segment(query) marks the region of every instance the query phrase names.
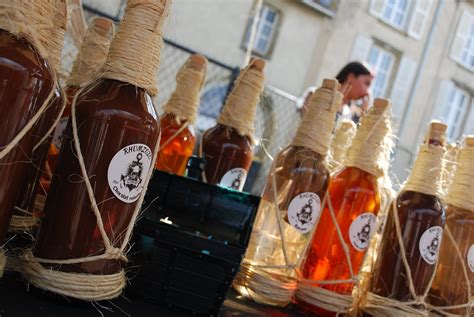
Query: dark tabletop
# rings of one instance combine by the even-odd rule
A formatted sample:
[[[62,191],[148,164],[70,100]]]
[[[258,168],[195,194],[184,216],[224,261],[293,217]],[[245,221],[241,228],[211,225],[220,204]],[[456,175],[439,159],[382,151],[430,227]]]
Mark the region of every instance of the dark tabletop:
[[[78,316],[84,317],[91,316],[168,316],[172,317],[189,316],[193,316],[193,314],[174,308],[169,308],[146,302],[133,298],[128,298],[124,296],[112,301],[106,301],[98,303],[86,303],[77,301],[69,301],[64,298],[46,293],[33,287],[29,287],[23,282],[18,274],[7,272],[0,280],[0,317],[23,316],[46,316],[50,317],[61,316],[71,317]],[[218,316],[273,316],[277,317],[296,316],[303,316],[303,315],[289,308],[283,309],[278,309],[267,306],[259,305],[238,295],[235,291],[231,290],[227,293],[227,298]]]

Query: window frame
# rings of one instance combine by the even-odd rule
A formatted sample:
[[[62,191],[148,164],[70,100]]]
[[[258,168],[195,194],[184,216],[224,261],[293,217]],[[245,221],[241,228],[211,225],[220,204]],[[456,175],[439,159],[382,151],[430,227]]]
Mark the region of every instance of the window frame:
[[[393,0],[396,1],[395,5],[392,9],[392,15],[389,19],[385,17],[385,13],[388,2],[387,0],[384,0],[383,6],[380,13],[374,9],[376,2],[375,0],[371,0],[369,10],[372,15],[376,17],[383,22],[393,28],[400,31],[407,32],[411,19],[413,15],[413,9],[415,8],[417,0],[404,0],[408,2],[407,3],[404,16],[402,22],[400,26],[396,24],[393,20],[395,19],[396,14],[395,12],[398,5],[401,0]]]
[[[442,120],[446,123],[448,127],[446,133],[447,139],[451,141],[455,141],[462,135],[465,128],[466,119],[469,114],[470,110],[470,106],[472,103],[472,97],[468,92],[458,85],[454,84],[449,92],[448,102],[445,107],[442,111]],[[461,103],[454,103],[454,101],[459,101],[460,98],[463,98]],[[459,112],[456,115],[455,111]]]
[[[389,91],[390,85],[391,80],[396,72],[398,63],[398,55],[396,51],[378,42],[374,42],[370,48],[366,60],[374,70],[376,74],[372,84],[372,90],[374,98],[386,98],[390,95],[391,91]],[[385,79],[383,85],[380,89],[381,94],[376,94],[375,89],[378,77],[380,70],[377,66],[378,64],[382,63],[383,55],[391,57],[389,68],[385,73]],[[370,62],[371,57],[373,48],[379,50],[379,56],[377,58],[377,62],[375,65]],[[384,54],[380,56],[380,52]]]
[[[273,51],[279,31],[282,19],[282,11],[270,4],[263,2],[262,7],[258,23],[254,41],[254,46],[252,49],[252,54],[261,57],[265,58],[269,58],[273,52]],[[258,45],[260,38],[260,33],[262,30],[264,25],[261,23],[264,11],[272,10],[275,14],[275,20],[272,24],[271,32],[268,37],[268,45],[264,51],[256,49]],[[241,45],[242,50],[246,51],[248,47],[248,42],[247,33],[249,38],[254,16],[250,16],[247,22],[244,32],[242,40]]]

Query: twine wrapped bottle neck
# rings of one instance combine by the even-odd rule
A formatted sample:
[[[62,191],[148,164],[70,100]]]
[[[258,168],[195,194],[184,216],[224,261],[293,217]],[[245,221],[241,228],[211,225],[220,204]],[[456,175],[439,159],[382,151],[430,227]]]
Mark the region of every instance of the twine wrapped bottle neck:
[[[124,17],[118,30],[111,44],[108,56],[104,66],[104,70],[103,77],[117,80],[131,84],[144,89],[153,96],[157,94],[156,74],[160,61],[160,54],[163,40],[162,37],[162,29],[165,18],[168,15],[171,2],[170,0],[129,0]]]
[[[42,43],[44,43],[44,47],[49,48],[48,60],[49,60],[51,66],[58,76],[61,68],[61,53],[63,46],[64,41],[64,37],[67,26],[68,11],[67,2],[64,0],[57,0],[53,18],[52,19],[53,24],[51,29],[44,32],[40,34],[40,38]]]
[[[207,63],[204,57],[194,55],[185,63],[176,76],[176,88],[165,106],[164,111],[172,114],[176,117],[178,121],[185,120],[192,125],[195,122],[200,98],[200,93],[204,83],[207,67]],[[198,61],[194,61],[193,58],[198,58]]]
[[[39,1],[23,0],[2,0],[0,3],[0,29],[7,31],[17,37],[26,39],[29,43],[33,45],[38,52],[40,56],[46,59],[48,57],[47,48],[41,40],[39,34],[44,34],[50,31],[53,27],[52,17],[54,16],[54,7],[56,3],[56,0],[43,0]]]
[[[349,148],[356,133],[356,126],[352,120],[344,119],[337,126],[333,138],[331,142],[331,151],[333,163],[336,168],[339,164],[343,164],[348,148]]]
[[[342,102],[343,94],[336,90],[323,87],[321,87],[314,92],[310,102],[309,108],[305,114],[293,140],[292,145],[306,147],[324,156],[328,154],[331,137],[335,119],[336,112]]]
[[[377,177],[380,177],[386,174],[388,170],[390,152],[393,144],[391,139],[390,101],[382,99],[375,99],[374,106],[370,108],[367,114],[362,117],[360,126],[348,150],[347,155],[346,166],[352,167],[356,167]]]
[[[67,86],[79,87],[97,77],[101,68],[106,60],[110,45],[114,32],[114,25],[112,21],[104,18],[96,18],[88,29],[83,38],[81,46],[76,59],[73,64],[70,76],[67,82]]]
[[[469,144],[468,142],[474,142],[474,136],[471,136],[466,139],[466,144],[460,151],[457,162],[457,166],[446,200],[447,204],[462,208],[467,210],[474,211],[474,144]]]
[[[258,69],[256,64],[260,60],[253,60],[239,75],[234,84],[234,87],[229,95],[217,121],[220,124],[234,128],[241,135],[246,136],[253,140],[255,113],[257,105],[264,87],[264,75],[261,69]]]

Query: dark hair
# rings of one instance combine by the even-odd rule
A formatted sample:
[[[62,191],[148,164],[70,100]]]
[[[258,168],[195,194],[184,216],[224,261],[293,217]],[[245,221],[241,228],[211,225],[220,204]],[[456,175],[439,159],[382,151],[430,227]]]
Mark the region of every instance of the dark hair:
[[[343,67],[336,77],[336,78],[341,84],[345,82],[346,81],[348,76],[352,73],[353,74],[357,77],[360,75],[370,75],[373,73],[372,72],[369,65],[364,62],[353,61],[353,62],[348,63],[347,65]]]

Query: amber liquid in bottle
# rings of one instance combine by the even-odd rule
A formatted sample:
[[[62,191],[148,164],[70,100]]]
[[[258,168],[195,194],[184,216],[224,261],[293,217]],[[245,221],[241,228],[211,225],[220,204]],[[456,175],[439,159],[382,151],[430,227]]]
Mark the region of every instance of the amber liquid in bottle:
[[[321,216],[313,236],[304,261],[301,268],[302,278],[314,281],[326,281],[334,283],[314,285],[332,292],[350,296],[355,284],[351,282],[342,282],[353,278],[358,274],[369,245],[371,237],[376,228],[376,221],[380,206],[380,198],[378,177],[356,166],[347,166],[331,177],[327,194],[328,203],[324,206]],[[337,313],[316,306],[300,299],[297,294],[297,304],[300,310],[316,313],[323,316],[333,316]],[[371,110],[372,114],[383,115],[389,105],[388,101],[379,99],[374,102],[375,106]],[[336,221],[340,229],[344,243],[348,249],[352,274],[349,266],[348,259],[329,208],[329,201],[332,208]],[[371,130],[369,125],[359,128],[357,139],[368,140],[364,134]],[[382,139],[386,136],[382,133],[374,132],[374,140]],[[360,160],[361,153],[354,150],[354,156]],[[375,151],[372,155],[381,156],[380,152]],[[354,161],[354,165],[359,163]]]
[[[296,264],[301,256],[307,241],[309,233],[319,218],[321,203],[329,183],[329,173],[324,156],[306,148],[301,147],[289,146],[277,155],[275,162],[275,175],[272,171],[268,176],[259,207],[258,215],[253,228],[258,228],[258,232],[253,231],[247,251],[246,259],[251,261],[253,265],[284,266],[288,264]],[[244,285],[234,283],[234,287],[243,294],[251,292],[251,297],[258,302],[272,305],[285,306],[291,301],[291,297],[284,301],[279,300],[252,291]],[[286,247],[286,259],[284,254],[275,206],[274,186],[276,184],[278,208],[281,215]],[[293,268],[283,269],[267,269],[266,271],[277,276],[295,278],[295,272]],[[259,270],[258,266],[255,270]]]
[[[430,305],[439,306],[448,306],[461,305],[469,302],[470,298],[474,295],[474,211],[448,205],[446,209],[447,217],[446,225],[450,228],[451,233],[459,248],[462,258],[459,257],[450,239],[445,234],[441,245],[438,264],[435,279],[432,284],[429,296]],[[471,292],[470,297],[467,294],[467,282],[462,267],[461,261],[464,262],[470,283]],[[455,314],[464,315],[468,314],[466,308],[459,308],[448,311]]]
[[[214,184],[237,190],[242,191],[253,159],[253,148],[252,141],[248,135],[243,135],[238,132],[236,128],[218,123],[217,125],[204,132],[202,139],[202,154],[206,162],[205,175],[207,183]],[[254,71],[263,72],[264,64],[263,60],[255,60],[249,67]],[[254,116],[256,104],[259,100],[255,100],[255,104],[236,105],[241,106],[250,107]],[[231,93],[235,93],[241,87],[236,85]],[[235,105],[226,103],[224,108],[237,106]],[[254,88],[251,93],[256,94],[261,92]],[[241,77],[242,82],[246,79],[241,71]]]
[[[104,79],[86,94],[79,97],[76,107],[78,134],[88,174],[95,190],[95,196],[109,240],[116,246],[120,246],[136,206],[136,201],[118,199],[113,191],[108,174],[114,156],[122,152],[130,164],[135,160],[141,161],[143,165],[151,161],[152,150],[157,142],[159,134],[159,126],[150,95],[141,88],[115,80]],[[53,181],[45,204],[45,216],[38,235],[34,251],[36,257],[51,259],[65,259],[85,257],[104,252],[104,246],[85,186],[82,182],[74,179],[74,175],[81,175],[79,163],[73,150],[71,119],[64,135],[63,145],[59,157],[57,169],[53,176]],[[95,274],[112,274],[121,271],[121,264],[119,260],[99,260],[91,262],[54,266],[55,270]],[[124,169],[116,172],[131,180],[136,175],[141,181],[146,177],[146,166],[140,175],[127,172],[127,166],[119,166]],[[132,152],[127,146],[139,144],[148,151]]]
[[[347,167],[332,177],[329,186],[328,192],[338,225],[343,235],[344,241],[349,248],[351,263],[354,273],[358,273],[368,246],[371,235],[375,227],[375,220],[380,207],[380,198],[376,177],[356,167]],[[326,206],[323,211],[303,268],[303,277],[312,280],[346,280],[351,279],[351,275],[345,251],[344,251],[328,207]],[[353,283],[340,283],[338,284],[319,285],[319,287],[341,294],[351,294],[353,287]]]
[[[32,45],[23,39],[19,39],[6,31],[0,29],[0,147],[7,146],[40,108],[53,88],[53,76],[48,65]],[[2,175],[2,181],[0,185],[0,245],[3,243],[15,205],[21,190],[22,182],[24,180],[35,141],[28,133],[7,156],[0,160],[0,175]]]
[[[185,172],[188,159],[192,155],[196,140],[194,128],[192,125],[188,124],[186,128],[182,129],[182,125],[187,123],[178,123],[174,115],[172,114],[166,113],[161,116],[160,123],[162,130],[162,135],[160,145],[166,144],[167,145],[160,149],[155,166],[157,169],[183,176]],[[173,137],[173,139],[168,142],[168,140]]]
[[[393,213],[397,212],[400,224],[400,228],[407,261],[410,267],[413,284],[416,294],[421,295],[425,292],[434,273],[438,250],[442,238],[443,230],[446,221],[444,208],[440,200],[437,196],[410,190],[402,190],[395,202],[397,210],[391,205],[389,213],[382,237],[376,264],[369,291],[378,295],[400,301],[408,301],[413,299],[409,289],[407,274],[402,258]],[[443,147],[442,135],[447,127],[441,124],[439,137],[428,139],[430,146]],[[415,166],[410,178],[418,175]],[[437,124],[431,123],[429,135]],[[441,162],[435,162],[432,164],[441,164]]]

